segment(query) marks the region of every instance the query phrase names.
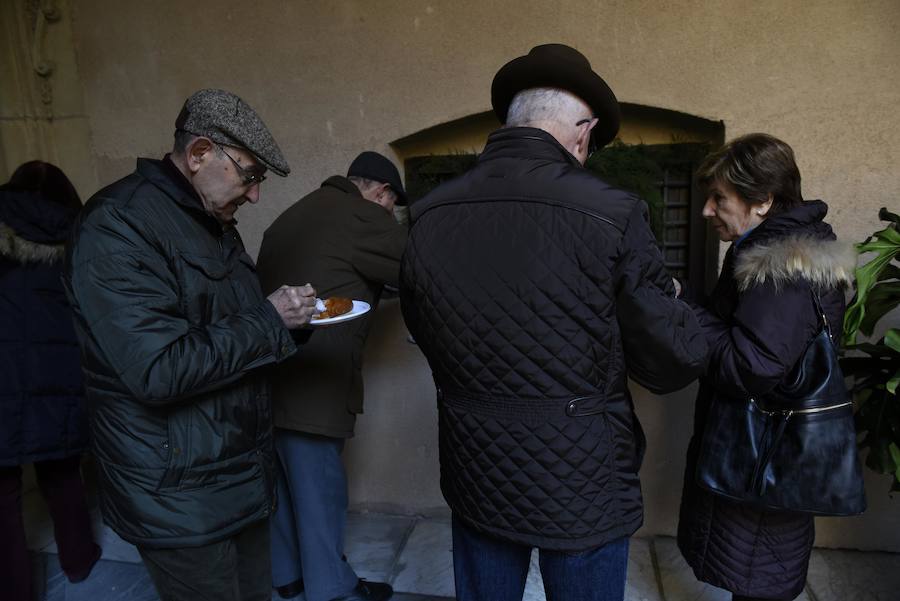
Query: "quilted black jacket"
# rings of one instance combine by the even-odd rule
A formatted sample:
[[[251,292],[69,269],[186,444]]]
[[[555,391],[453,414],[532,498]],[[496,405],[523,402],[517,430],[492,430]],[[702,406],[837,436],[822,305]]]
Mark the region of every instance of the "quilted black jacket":
[[[262,294],[254,266],[234,226],[225,228],[204,211],[201,200],[171,162],[139,159],[135,172],[95,194],[82,211],[67,258],[66,289],[75,311],[75,327],[82,349],[92,446],[98,470],[103,518],[123,539],[141,546],[171,548],[199,546],[225,539],[269,515],[274,505],[274,463],[269,387],[260,367],[281,361],[296,351],[295,343],[272,304]]]
[[[591,548],[633,533],[642,523],[642,504],[638,474],[645,444],[626,384],[627,373],[654,391],[670,391],[686,385],[702,371],[707,348],[696,319],[686,304],[673,298],[673,287],[648,226],[646,205],[634,196],[612,188],[586,170],[546,132],[529,128],[508,128],[493,133],[474,170],[442,186],[412,207],[413,224],[401,272],[401,303],[406,323],[430,363],[438,393],[442,492],[454,513],[470,526],[503,539],[544,548],[573,551]]]

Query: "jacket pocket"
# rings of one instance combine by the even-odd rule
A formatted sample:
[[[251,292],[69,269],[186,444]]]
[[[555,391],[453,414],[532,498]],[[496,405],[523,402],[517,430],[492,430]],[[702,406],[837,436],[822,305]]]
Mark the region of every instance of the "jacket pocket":
[[[225,264],[219,259],[181,252],[180,256],[183,261],[192,268],[202,273],[205,278],[209,280],[220,280],[226,277],[228,270]]]
[[[178,270],[178,279],[181,290],[180,298],[183,305],[183,312],[193,324],[205,324],[211,322],[222,312],[222,308],[231,304],[233,296],[228,281],[229,270],[223,262],[215,258],[185,253],[179,253],[180,263]]]
[[[565,411],[567,416],[572,417],[581,417],[595,415],[602,413],[606,411],[606,396],[602,394],[594,395],[578,397],[571,399],[566,405]]]

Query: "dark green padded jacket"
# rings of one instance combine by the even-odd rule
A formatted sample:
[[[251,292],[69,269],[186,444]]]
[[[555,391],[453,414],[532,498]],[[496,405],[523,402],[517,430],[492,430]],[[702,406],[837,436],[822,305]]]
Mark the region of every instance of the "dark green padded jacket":
[[[103,518],[124,540],[148,547],[183,547],[204,545],[231,536],[253,522],[266,518],[273,509],[273,457],[269,387],[259,368],[280,361],[297,350],[290,333],[259,287],[254,265],[234,227],[223,227],[204,211],[200,199],[170,161],[138,160],[135,172],[98,192],[88,203],[75,229],[66,261],[65,285],[76,316],[76,330],[82,350],[92,446],[98,468]]]

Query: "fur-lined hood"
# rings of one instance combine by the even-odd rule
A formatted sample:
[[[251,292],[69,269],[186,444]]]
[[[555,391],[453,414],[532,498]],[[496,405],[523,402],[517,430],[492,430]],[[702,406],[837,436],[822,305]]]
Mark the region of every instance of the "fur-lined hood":
[[[52,264],[62,260],[65,252],[65,244],[44,244],[30,241],[21,237],[7,224],[0,222],[0,256],[21,264],[34,263],[43,263]]]
[[[857,263],[857,254],[852,244],[804,235],[803,236],[785,237],[757,244],[737,254],[734,273],[739,289],[743,291],[754,285],[760,285],[772,280],[776,288],[791,281],[805,280],[816,286],[823,288],[831,288],[846,285],[853,281],[854,273]]]

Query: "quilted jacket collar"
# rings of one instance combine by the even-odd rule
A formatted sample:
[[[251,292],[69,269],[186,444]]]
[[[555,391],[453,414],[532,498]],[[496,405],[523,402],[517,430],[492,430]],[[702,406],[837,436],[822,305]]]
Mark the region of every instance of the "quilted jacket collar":
[[[541,129],[526,127],[512,127],[499,129],[489,135],[485,149],[479,158],[479,163],[499,158],[521,158],[544,159],[552,161],[568,162],[576,166],[581,167],[577,159],[570,153],[549,133]]]

